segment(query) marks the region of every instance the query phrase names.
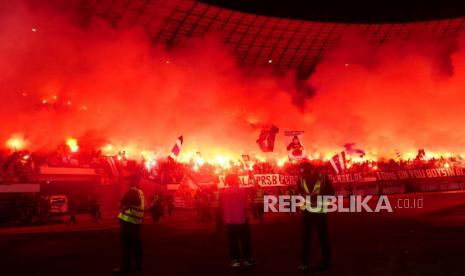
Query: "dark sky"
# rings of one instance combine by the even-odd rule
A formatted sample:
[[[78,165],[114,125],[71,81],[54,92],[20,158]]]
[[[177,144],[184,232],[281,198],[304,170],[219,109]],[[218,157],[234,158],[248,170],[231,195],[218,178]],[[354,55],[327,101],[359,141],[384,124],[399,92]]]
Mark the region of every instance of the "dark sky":
[[[461,17],[465,16],[465,3],[459,3],[463,1],[441,0],[443,1],[434,0],[430,1],[408,0],[401,1],[397,0],[374,0],[370,1],[350,0],[341,1],[329,0],[282,0],[278,1],[266,0],[200,0],[200,1],[232,9],[263,15],[267,15],[288,18],[323,21],[340,22],[404,22]]]

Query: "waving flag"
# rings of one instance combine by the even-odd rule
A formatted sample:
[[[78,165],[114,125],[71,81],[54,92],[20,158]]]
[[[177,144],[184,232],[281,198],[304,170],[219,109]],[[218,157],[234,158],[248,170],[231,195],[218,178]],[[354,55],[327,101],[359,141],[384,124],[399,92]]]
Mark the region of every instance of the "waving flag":
[[[181,182],[182,184],[186,185],[191,189],[195,190],[199,188],[199,186],[193,177],[193,176],[188,173],[187,172],[184,176],[184,177]]]
[[[173,159],[173,160],[177,160],[178,157],[180,153],[182,147],[183,141],[183,136],[179,136],[175,144],[172,149],[169,157]]]
[[[274,149],[274,144],[276,135],[279,131],[278,127],[272,126],[268,129],[262,129],[259,137],[257,141],[256,141],[260,148],[263,152],[272,152]]]
[[[346,169],[346,165],[345,152],[343,151],[335,155],[329,160],[333,168],[337,175],[338,174],[342,172],[342,171]]]
[[[350,155],[358,155],[361,159],[364,155],[365,157],[365,151],[363,149],[355,148],[355,143],[348,143],[344,145],[345,151],[346,152]]]
[[[120,174],[120,166],[116,156],[107,156],[106,159],[107,169],[111,176],[116,177],[118,177]]]

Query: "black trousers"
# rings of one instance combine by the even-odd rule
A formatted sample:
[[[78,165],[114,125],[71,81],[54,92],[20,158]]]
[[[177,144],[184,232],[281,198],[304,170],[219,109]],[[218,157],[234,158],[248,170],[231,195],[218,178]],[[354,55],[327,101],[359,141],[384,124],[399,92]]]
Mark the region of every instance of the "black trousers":
[[[328,228],[328,221],[327,214],[317,213],[312,213],[304,210],[302,218],[303,231],[302,236],[302,264],[308,264],[310,260],[310,256],[312,239],[313,230],[316,229],[318,237],[321,250],[321,263],[329,264],[331,260],[331,251],[329,239]]]
[[[223,223],[223,217],[222,208],[220,207],[214,207],[212,208],[215,216],[216,225],[218,228],[222,227]]]
[[[264,209],[264,203],[262,202],[258,203],[254,203],[253,206],[253,212],[254,218],[259,219],[263,219]]]
[[[134,260],[134,265],[141,268],[142,264],[143,251],[141,237],[141,224],[136,224],[130,223],[120,220],[121,230],[121,241],[122,253],[123,261],[122,268],[129,270],[131,267]]]
[[[241,260],[241,252],[240,247],[242,247],[242,254],[245,259],[251,259],[251,241],[250,226],[248,222],[247,222],[243,224],[227,224],[227,229],[229,240],[229,247],[230,255],[231,259],[236,260]]]
[[[155,222],[159,221],[160,218],[164,215],[163,212],[163,206],[159,205],[155,205],[151,207],[150,206],[150,211],[153,221]]]

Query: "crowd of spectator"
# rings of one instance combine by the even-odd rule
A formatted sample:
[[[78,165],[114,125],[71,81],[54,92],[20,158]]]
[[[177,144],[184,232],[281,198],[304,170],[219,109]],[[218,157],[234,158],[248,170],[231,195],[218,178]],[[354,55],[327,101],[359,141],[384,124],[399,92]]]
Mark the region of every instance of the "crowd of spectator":
[[[195,182],[214,182],[218,175],[223,175],[229,172],[233,172],[244,175],[251,174],[272,174],[299,175],[299,162],[266,162],[255,160],[242,160],[220,165],[207,163],[197,164],[193,161],[183,163],[177,162],[169,158],[154,160],[151,166],[145,166],[146,159],[133,160],[126,157],[126,153],[123,151],[111,156],[105,155],[99,150],[73,152],[68,148],[64,146],[51,153],[32,153],[26,150],[12,152],[0,151],[0,183],[21,183],[34,181],[39,173],[39,166],[82,168],[95,168],[98,173],[117,177],[122,176],[126,173],[132,173],[136,172],[147,178],[160,184],[181,183],[187,178]],[[419,150],[416,159],[391,159],[365,160],[357,162],[347,161],[344,173],[362,173],[366,175],[374,174],[378,171],[389,171],[405,169],[431,168],[461,166],[465,165],[464,159],[457,157],[426,158],[423,150]],[[329,162],[321,160],[307,160],[316,166],[325,168],[328,173],[333,173]]]

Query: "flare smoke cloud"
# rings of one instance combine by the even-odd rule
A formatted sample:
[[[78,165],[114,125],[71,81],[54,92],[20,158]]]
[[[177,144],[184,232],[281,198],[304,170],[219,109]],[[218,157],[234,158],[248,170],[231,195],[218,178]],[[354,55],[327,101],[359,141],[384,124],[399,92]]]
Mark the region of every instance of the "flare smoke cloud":
[[[35,7],[22,3],[1,3],[0,8],[0,141],[6,141],[14,135],[23,136],[32,150],[52,149],[69,137],[77,137],[81,147],[99,147],[109,144],[141,150],[146,149],[167,155],[176,137],[182,134],[185,138],[184,150],[200,151],[205,154],[226,153],[238,156],[243,153],[259,152],[255,142],[259,132],[257,125],[275,125],[284,130],[304,130],[307,153],[318,152],[330,155],[341,150],[346,143],[355,143],[369,154],[380,156],[394,156],[396,151],[404,154],[423,148],[433,152],[465,153],[465,130],[462,126],[465,118],[465,39],[459,37],[445,41],[424,41],[389,43],[380,47],[369,43],[363,37],[352,35],[342,39],[340,45],[328,52],[307,81],[314,93],[297,103],[292,98],[298,93],[292,71],[284,78],[262,72],[246,73],[237,64],[234,55],[228,51],[217,36],[183,41],[179,47],[169,50],[152,46],[148,37],[141,29],[115,29],[95,19],[85,26],[75,23],[72,16],[54,10]],[[278,136],[276,150],[279,154],[285,152],[284,143]]]

